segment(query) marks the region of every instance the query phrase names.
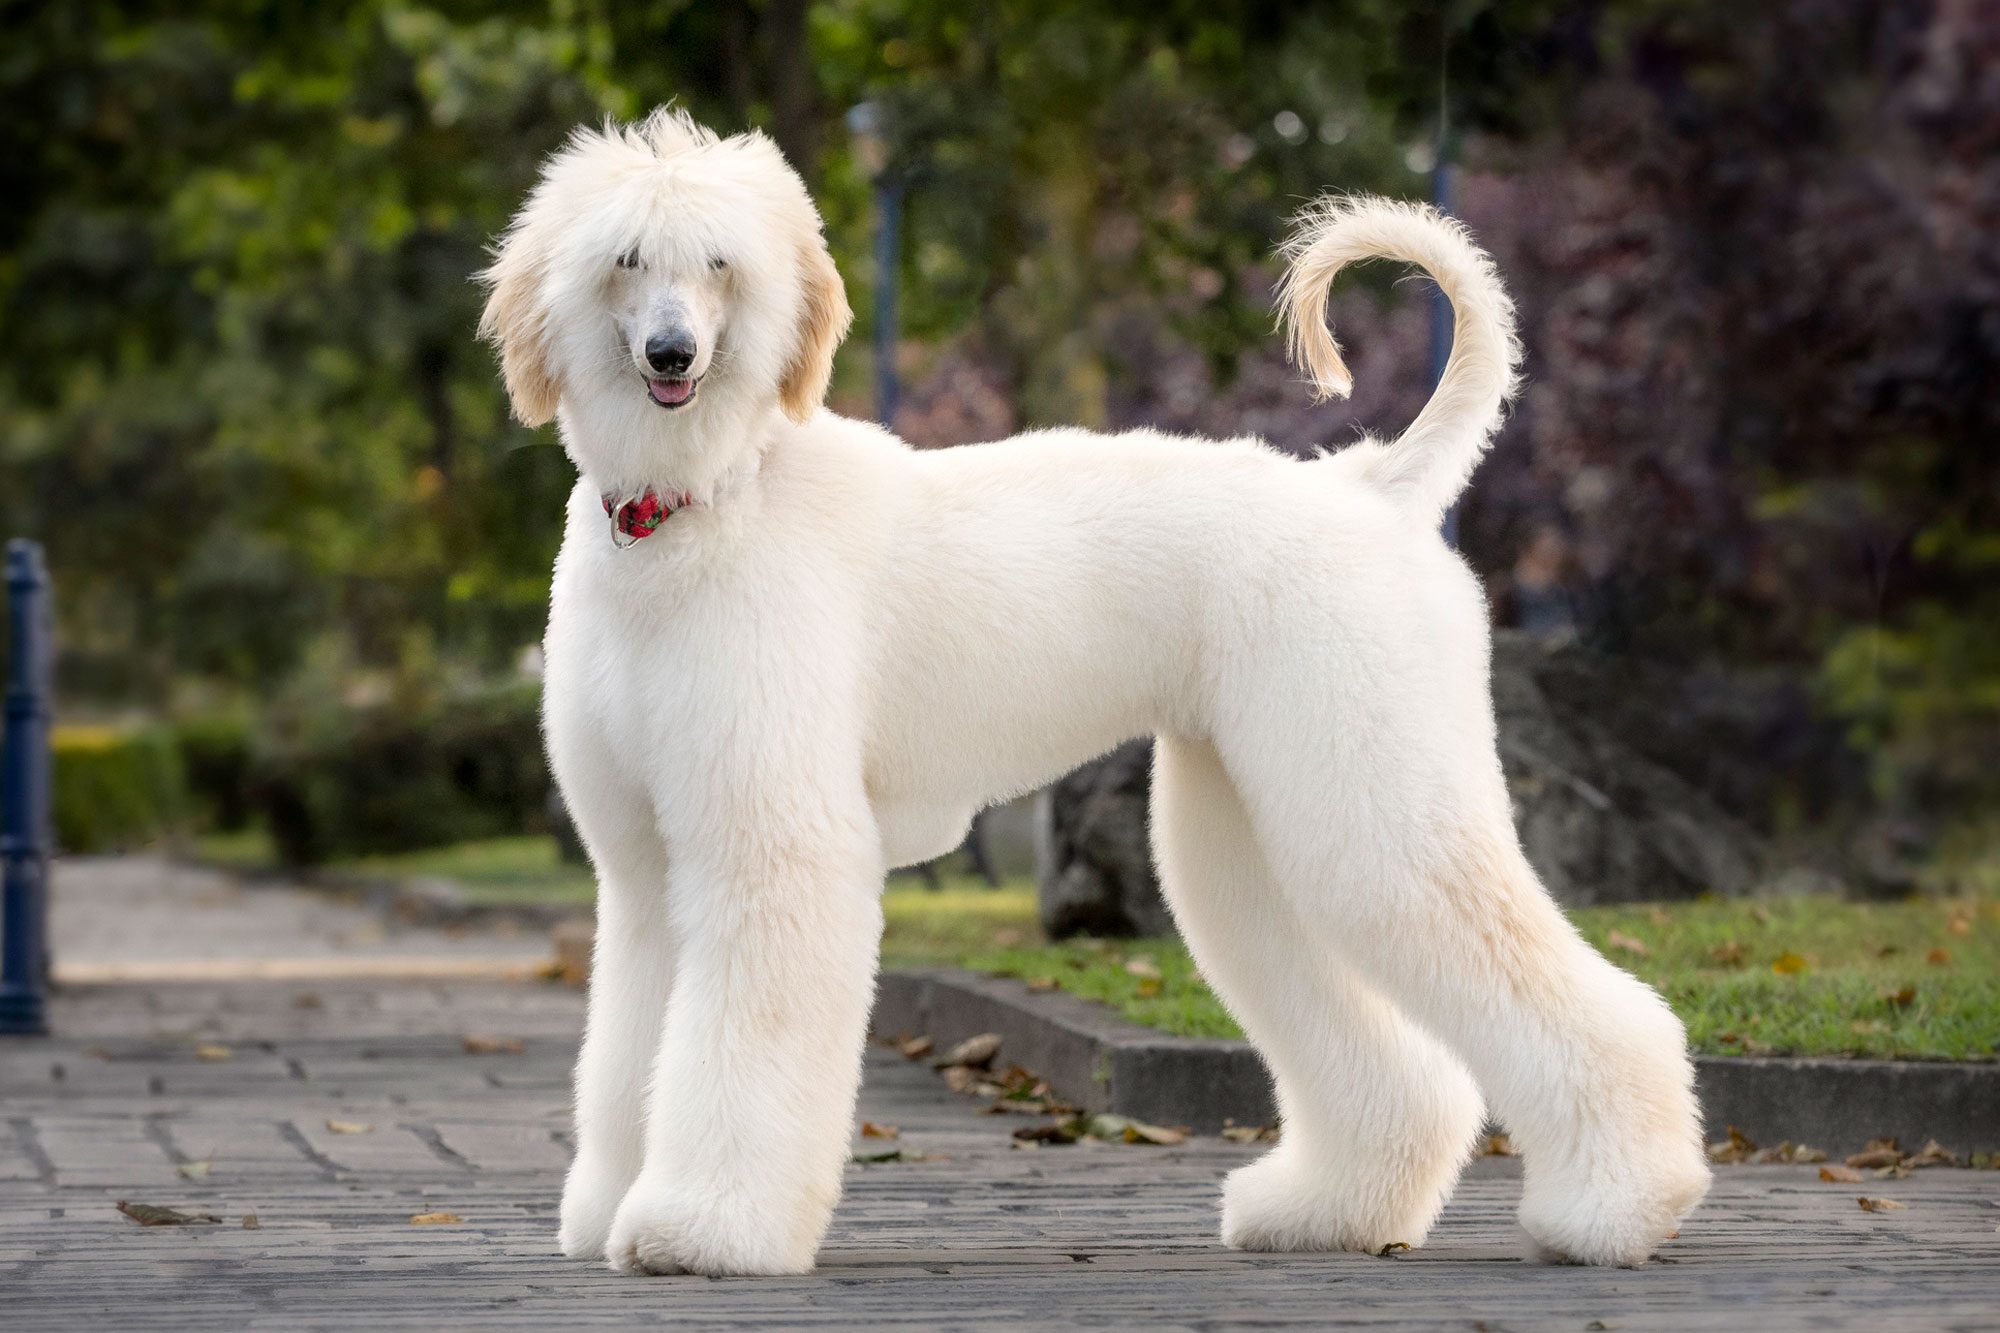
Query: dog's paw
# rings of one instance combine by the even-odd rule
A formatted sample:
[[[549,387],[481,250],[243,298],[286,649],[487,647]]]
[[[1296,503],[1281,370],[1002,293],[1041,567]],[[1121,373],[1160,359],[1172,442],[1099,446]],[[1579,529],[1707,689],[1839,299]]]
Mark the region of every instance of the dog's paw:
[[[1626,1157],[1617,1170],[1600,1170],[1594,1177],[1567,1172],[1539,1178],[1532,1168],[1518,1216],[1532,1243],[1536,1257],[1548,1262],[1631,1267],[1644,1263],[1664,1241],[1676,1234],[1682,1221],[1706,1196],[1711,1174],[1698,1146],[1678,1143],[1649,1159]]]
[[[652,1185],[643,1175],[621,1203],[610,1228],[604,1256],[614,1270],[631,1275],[693,1273],[712,1276],[795,1275],[811,1271],[816,1243],[794,1240],[802,1228],[774,1225],[712,1193]]]
[[[572,1165],[566,1179],[559,1214],[558,1244],[562,1253],[570,1259],[588,1260],[605,1258],[609,1234],[617,1211],[632,1182],[632,1174],[608,1170],[581,1156]]]
[[[1352,1171],[1320,1170],[1282,1144],[1255,1162],[1231,1173],[1224,1183],[1222,1211],[1222,1241],[1230,1248],[1255,1251],[1292,1252],[1356,1251],[1378,1253],[1390,1246],[1420,1246],[1442,1205],[1442,1189],[1427,1179],[1360,1181]]]

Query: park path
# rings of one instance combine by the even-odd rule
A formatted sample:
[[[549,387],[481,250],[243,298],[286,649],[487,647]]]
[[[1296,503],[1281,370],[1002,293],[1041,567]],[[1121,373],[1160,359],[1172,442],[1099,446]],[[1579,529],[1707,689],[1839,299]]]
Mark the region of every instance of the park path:
[[[126,1328],[577,1327],[661,1322],[720,1327],[1207,1327],[1266,1324],[1509,1329],[1994,1328],[2000,1315],[2000,1176],[1939,1168],[1860,1186],[1824,1184],[1811,1166],[1725,1167],[1712,1197],[1660,1259],[1637,1271],[1582,1270],[1523,1263],[1511,1216],[1520,1189],[1513,1161],[1475,1163],[1425,1250],[1391,1256],[1231,1254],[1214,1242],[1217,1181],[1257,1150],[1210,1138],[1173,1146],[1084,1145],[1019,1149],[1010,1132],[1027,1122],[946,1090],[929,1066],[871,1049],[860,1117],[901,1128],[899,1139],[856,1138],[862,1152],[901,1148],[905,1160],[854,1165],[817,1273],[787,1280],[629,1279],[554,1253],[555,1210],[568,1144],[567,1077],[581,1021],[581,996],[548,982],[351,980],[80,984],[64,987],[53,1008],[56,1037],[0,1042],[0,1329]],[[119,1199],[217,1216],[218,1224],[142,1228],[115,1210]],[[1896,1199],[1902,1210],[1863,1212],[1859,1193]],[[435,1211],[462,1220],[413,1226],[410,1217]],[[234,911],[225,895],[199,910]]]
[[[353,976],[497,978],[524,974],[550,957],[547,933],[523,930],[504,922],[474,930],[409,924],[386,912],[367,893],[313,888],[262,877],[244,878],[216,869],[149,856],[75,858],[57,863],[52,877],[50,933],[58,979],[83,983],[242,979],[323,979]]]

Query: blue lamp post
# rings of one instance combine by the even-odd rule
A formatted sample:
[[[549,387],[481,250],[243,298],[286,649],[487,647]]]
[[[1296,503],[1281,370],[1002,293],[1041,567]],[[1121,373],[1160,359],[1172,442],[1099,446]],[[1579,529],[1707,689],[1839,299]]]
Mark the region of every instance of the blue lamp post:
[[[0,1034],[36,1034],[46,1031],[45,998],[47,975],[45,916],[50,843],[49,703],[51,676],[49,584],[38,544],[17,538],[6,547],[5,572],[9,611],[11,658],[5,705],[4,743],[0,743]]]
[[[901,391],[896,366],[901,245],[900,232],[906,182],[900,165],[893,157],[888,113],[878,102],[862,102],[849,110],[846,121],[855,141],[855,157],[871,181],[875,215],[874,253],[875,275],[872,348],[875,383],[875,416],[884,426],[892,429]]]

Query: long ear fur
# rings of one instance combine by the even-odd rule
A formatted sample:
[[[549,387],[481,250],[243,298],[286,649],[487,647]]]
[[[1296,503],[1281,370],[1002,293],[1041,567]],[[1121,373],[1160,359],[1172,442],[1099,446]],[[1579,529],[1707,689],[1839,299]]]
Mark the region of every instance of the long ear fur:
[[[518,232],[508,237],[492,265],[479,276],[492,288],[479,325],[479,336],[499,347],[504,379],[516,418],[529,427],[543,426],[556,415],[561,389],[549,362],[542,288],[546,267],[544,257]]]
[[[780,380],[780,405],[787,416],[803,425],[822,403],[832,375],[834,355],[853,320],[839,272],[823,243],[816,237],[801,248],[803,294],[796,349]]]

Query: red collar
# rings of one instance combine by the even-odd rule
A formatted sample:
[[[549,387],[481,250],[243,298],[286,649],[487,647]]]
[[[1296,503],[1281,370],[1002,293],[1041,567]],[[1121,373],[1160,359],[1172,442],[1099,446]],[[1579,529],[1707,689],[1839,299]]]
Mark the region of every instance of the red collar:
[[[656,491],[649,488],[637,497],[621,499],[616,492],[601,493],[601,500],[605,511],[610,517],[614,545],[621,548],[627,547],[655,532],[676,511],[694,504],[690,493],[684,491],[663,497]]]

